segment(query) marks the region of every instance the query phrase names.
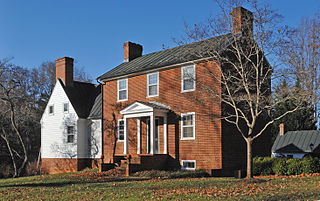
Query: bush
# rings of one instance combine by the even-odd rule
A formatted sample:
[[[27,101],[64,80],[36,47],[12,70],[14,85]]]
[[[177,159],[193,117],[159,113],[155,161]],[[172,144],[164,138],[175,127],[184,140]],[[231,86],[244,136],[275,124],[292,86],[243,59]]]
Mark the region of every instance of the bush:
[[[0,167],[0,178],[8,178],[13,176],[13,170],[10,165],[6,164],[1,164]]]
[[[274,161],[272,169],[275,174],[280,175],[286,175],[288,171],[287,170],[288,166],[287,168],[286,158],[276,158]]]
[[[300,159],[292,158],[294,159],[289,159],[286,161],[287,165],[287,175],[298,175],[302,173],[303,173],[302,160]]]
[[[40,173],[40,168],[37,162],[35,161],[33,162],[29,162],[26,166],[26,175],[28,176],[39,175]]]
[[[306,157],[302,159],[302,168],[304,173],[308,173],[307,174],[320,172],[320,162],[319,158]]]
[[[274,174],[272,169],[273,161],[274,163],[274,158],[268,157],[257,157],[253,158],[253,175],[269,175]]]

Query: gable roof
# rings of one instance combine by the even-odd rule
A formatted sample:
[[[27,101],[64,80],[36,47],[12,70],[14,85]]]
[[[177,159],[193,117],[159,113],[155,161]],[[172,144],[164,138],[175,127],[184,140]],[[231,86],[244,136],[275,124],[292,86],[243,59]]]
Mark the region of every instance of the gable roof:
[[[209,52],[214,50],[215,51],[222,51],[230,44],[234,41],[235,35],[233,34],[227,34],[215,37],[201,41],[196,42],[185,45],[148,54],[139,57],[129,62],[125,62],[119,65],[111,70],[100,76],[97,78],[100,80],[108,79],[149,70],[152,70],[171,65],[195,60],[210,56]]]
[[[283,135],[278,135],[272,147],[272,152],[275,153],[306,153],[315,152],[319,146],[320,144],[320,131],[316,130],[309,130],[307,131],[289,131]]]
[[[75,81],[73,82],[73,86],[65,86],[64,82],[60,79],[58,79],[65,92],[69,99],[79,118],[87,118],[89,115],[96,98],[100,93],[100,84],[99,86],[89,83]]]

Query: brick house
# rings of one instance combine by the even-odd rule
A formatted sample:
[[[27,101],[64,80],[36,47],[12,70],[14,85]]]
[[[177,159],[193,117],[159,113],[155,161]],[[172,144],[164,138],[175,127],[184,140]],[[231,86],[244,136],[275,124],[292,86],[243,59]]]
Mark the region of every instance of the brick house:
[[[232,13],[234,21],[232,33],[185,45],[145,55],[142,55],[142,46],[131,42],[124,43],[124,62],[97,78],[102,82],[103,90],[103,154],[105,163],[116,163],[124,159],[127,154],[131,155],[133,164],[139,169],[172,169],[179,168],[188,170],[205,169],[215,174],[227,174],[236,169],[246,169],[246,144],[234,126],[220,119],[224,105],[217,99],[208,100],[211,93],[198,90],[198,81],[212,86],[218,93],[223,93],[223,87],[206,73],[208,69],[216,77],[222,77],[218,67],[219,61],[212,61],[205,53],[208,48],[223,52],[234,40],[236,35],[240,38],[247,37],[246,32],[253,30],[252,21],[249,30],[242,27],[248,13],[252,18],[252,12],[238,6]],[[264,134],[253,143],[255,155],[265,155],[270,154],[270,141],[268,135]]]

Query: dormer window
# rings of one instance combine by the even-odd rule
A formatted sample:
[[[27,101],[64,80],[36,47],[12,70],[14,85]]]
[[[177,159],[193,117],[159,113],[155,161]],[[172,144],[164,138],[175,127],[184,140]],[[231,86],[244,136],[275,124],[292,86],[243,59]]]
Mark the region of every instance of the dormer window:
[[[52,105],[50,105],[48,109],[49,111],[49,115],[53,115],[54,113],[54,106]]]
[[[182,92],[194,91],[195,89],[195,77],[196,79],[195,72],[195,65],[190,65],[192,66],[186,66],[181,68],[182,80],[181,78],[182,84],[181,83],[182,88]]]
[[[151,97],[158,96],[159,92],[159,81],[158,76],[159,78],[159,74],[158,72],[156,73],[152,73],[147,75],[147,97]]]
[[[118,101],[124,101],[128,100],[128,79],[124,79],[122,80],[118,80],[118,81],[117,85],[118,83],[117,89],[118,87]]]

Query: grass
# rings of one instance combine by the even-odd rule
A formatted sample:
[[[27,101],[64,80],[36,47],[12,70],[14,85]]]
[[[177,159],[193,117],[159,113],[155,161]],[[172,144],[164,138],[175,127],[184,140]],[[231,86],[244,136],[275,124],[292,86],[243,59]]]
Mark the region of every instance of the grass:
[[[320,198],[320,176],[304,177],[296,177],[263,179],[255,180],[255,182],[247,182],[244,180],[229,178],[195,178],[173,179],[144,179],[140,177],[131,177],[107,176],[92,172],[81,172],[79,173],[71,173],[52,175],[25,177],[10,179],[4,179],[0,180],[0,200],[84,200],[145,200],[153,199],[176,200],[205,200],[209,199],[220,200],[275,200],[298,199],[316,200]]]

